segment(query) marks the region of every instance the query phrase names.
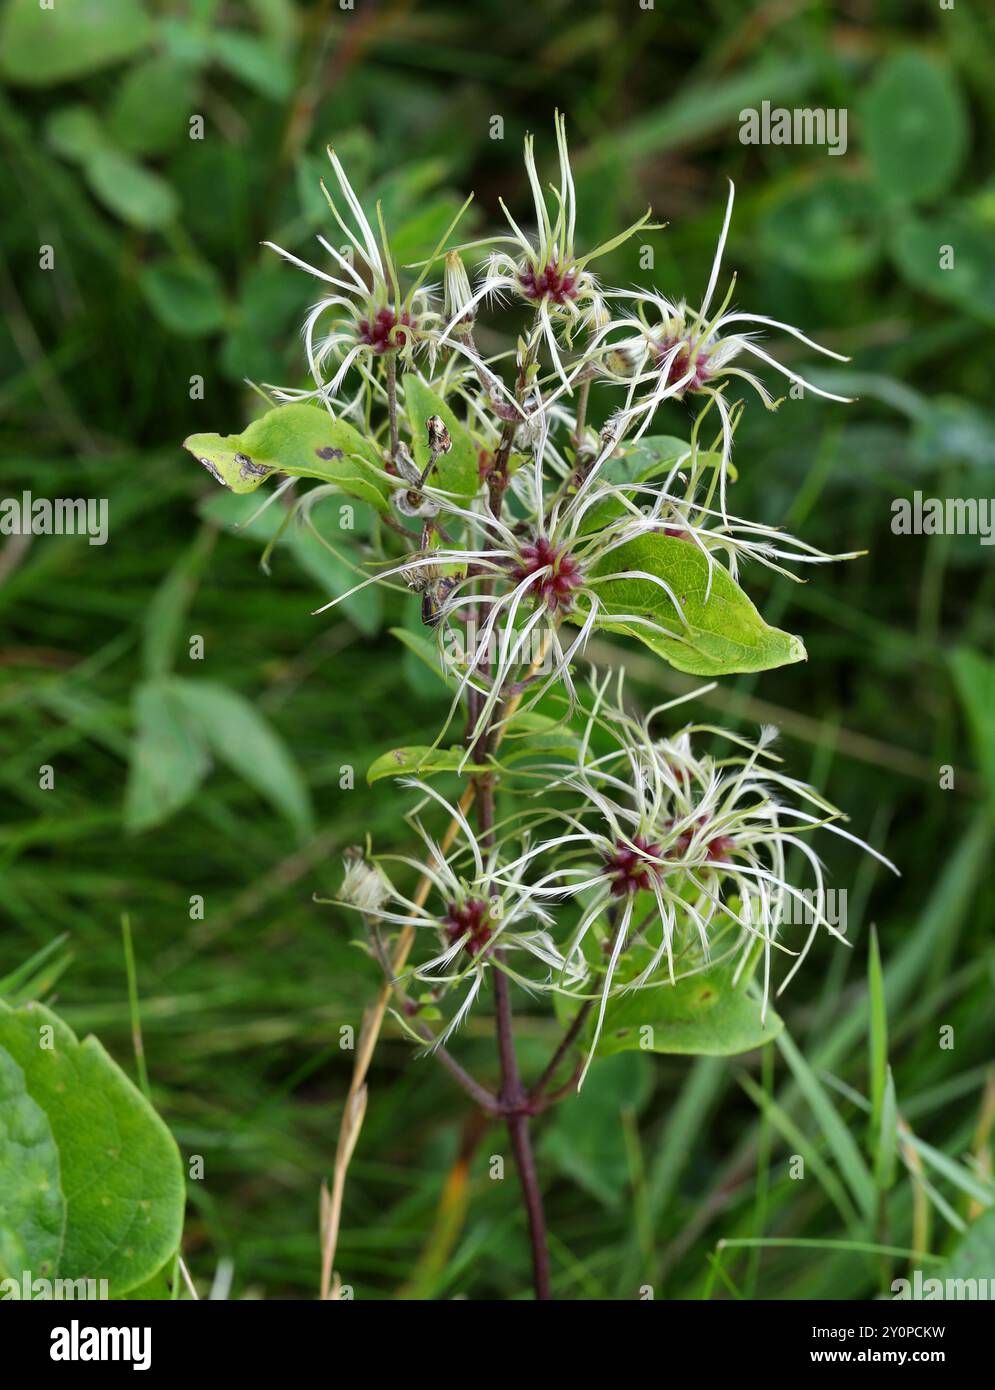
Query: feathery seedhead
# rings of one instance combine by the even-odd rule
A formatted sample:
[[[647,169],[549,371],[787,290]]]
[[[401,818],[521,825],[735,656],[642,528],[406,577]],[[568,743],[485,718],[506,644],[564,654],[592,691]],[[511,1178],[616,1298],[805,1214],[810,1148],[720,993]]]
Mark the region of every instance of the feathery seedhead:
[[[358,847],[350,847],[343,853],[345,872],[339,894],[341,900],[365,914],[379,912],[390,896],[390,885],[380,868],[366,859],[363,850]]]

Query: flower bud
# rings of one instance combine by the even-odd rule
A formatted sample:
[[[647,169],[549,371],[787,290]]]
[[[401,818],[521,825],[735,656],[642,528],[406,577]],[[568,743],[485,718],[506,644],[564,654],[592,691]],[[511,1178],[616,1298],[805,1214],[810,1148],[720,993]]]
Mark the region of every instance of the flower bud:
[[[464,329],[471,327],[475,317],[475,306],[471,305],[472,291],[469,278],[463,262],[458,252],[450,250],[445,257],[444,286],[444,312],[446,321]]]
[[[342,901],[356,908],[361,912],[377,912],[390,896],[390,885],[380,868],[366,860],[362,848],[350,847],[344,853],[345,872],[339,895]]]

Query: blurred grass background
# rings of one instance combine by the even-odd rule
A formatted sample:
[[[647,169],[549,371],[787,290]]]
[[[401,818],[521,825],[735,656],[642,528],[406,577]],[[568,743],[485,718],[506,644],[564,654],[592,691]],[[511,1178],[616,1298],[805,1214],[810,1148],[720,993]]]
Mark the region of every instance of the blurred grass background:
[[[558,1295],[629,1298],[645,1282],[660,1296],[864,1297],[881,1288],[881,1263],[856,1252],[780,1245],[713,1252],[719,1239],[846,1240],[854,1227],[837,1186],[857,1182],[834,1121],[865,1142],[859,1095],[869,1093],[867,963],[870,923],[880,932],[895,1084],[902,1118],[941,1157],[894,1185],[878,1232],[904,1247],[928,1225],[932,1252],[946,1255],[990,1196],[992,1005],[991,807],[995,798],[995,572],[977,537],[896,537],[889,528],[894,497],[993,495],[995,188],[985,157],[995,133],[995,12],[967,4],[707,0],[701,6],[537,0],[526,6],[357,0],[354,12],[284,0],[167,3],[7,0],[0,15],[2,492],[109,498],[110,538],[102,549],[77,538],[1,537],[0,977],[62,932],[67,944],[38,985],[77,1030],[93,1030],[131,1068],[120,912],[132,914],[146,1048],[156,1101],[186,1153],[204,1156],[204,1180],[191,1182],[185,1255],[201,1286],[230,1258],[236,1295],[313,1296],[318,1280],[318,1183],[329,1168],[351,1061],[339,1029],[357,1025],[376,981],[338,914],[311,902],[338,884],[341,850],[370,831],[383,847],[400,841],[402,806],[389,788],[366,789],[364,768],[381,750],[435,733],[442,693],[386,632],[418,617],[377,595],[316,620],[309,611],[344,584],[342,568],[297,537],[276,549],[269,578],[259,570],[260,539],[231,531],[235,511],[178,445],[188,432],[240,429],[257,405],[244,381],[302,382],[299,323],[314,286],[258,245],[266,237],[309,257],[328,216],[317,184],[331,140],[368,205],[380,196],[401,261],[426,254],[470,187],[478,230],[496,224],[498,194],[525,208],[520,138],[530,128],[549,157],[554,104],[568,116],[585,240],[594,245],[651,204],[668,229],[654,236],[655,282],[669,295],[701,295],[731,176],[739,192],[727,257],[739,304],[796,324],[855,360],[844,372],[813,372],[819,384],[849,383],[858,405],[788,400],[776,415],[752,405],[737,437],[736,512],[783,525],[824,549],[869,551],[798,586],[749,572],[745,583],[767,618],[805,636],[808,664],[727,682],[691,711],[743,728],[778,721],[791,771],[812,777],[903,870],[895,881],[838,843],[828,846],[832,886],[848,890],[850,951],[822,939],[783,1004],[791,1034],[813,1070],[800,1079],[781,1052],[724,1062],[624,1055],[594,1069],[587,1089],[539,1127]],[[365,1130],[352,1167],[337,1266],[359,1295],[524,1297],[528,1265],[514,1181],[490,1181],[487,1157],[505,1148],[504,1134],[480,1130],[445,1076],[389,1030],[375,1058]],[[244,748],[255,758],[261,717],[286,748],[266,795],[224,756],[149,829],[124,816],[129,763],[147,754],[136,693],[145,677],[171,670],[243,696]],[[849,151],[739,143],[739,110],[762,103],[847,108]],[[652,702],[684,680],[627,651],[634,695]],[[553,1026],[519,1002],[523,1065],[542,1065]],[[462,1035],[465,1060],[486,1073],[493,1053],[482,1013]],[[612,285],[643,278],[632,245],[605,272]],[[955,245],[957,273],[937,271],[939,245]],[[805,1181],[788,1176],[789,1154],[809,1156]],[[190,635],[204,637],[204,661],[188,659]],[[679,407],[660,432],[686,426]]]

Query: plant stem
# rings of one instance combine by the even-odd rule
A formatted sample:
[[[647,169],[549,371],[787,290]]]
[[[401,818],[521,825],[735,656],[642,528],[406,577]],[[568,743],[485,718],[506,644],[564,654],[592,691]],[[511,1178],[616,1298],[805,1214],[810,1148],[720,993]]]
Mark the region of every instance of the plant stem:
[[[567,1053],[578,1036],[592,1008],[595,1001],[591,999],[583,1003],[569,1026],[546,1068],[529,1093],[530,1100],[536,1101],[541,1097],[552,1080],[561,1061]]]
[[[579,388],[573,439],[578,461],[583,442],[587,408],[591,382],[591,377],[585,375],[582,379]]]
[[[500,1103],[511,1110],[506,1119],[527,1213],[532,1254],[533,1278],[536,1298],[543,1301],[551,1299],[549,1259],[543,1203],[529,1131],[528,1097],[519,1072],[515,1050],[509,982],[503,968],[503,951],[494,949],[494,986],[496,1030],[501,1073]],[[481,842],[488,847],[493,840],[494,792],[492,779],[486,776],[477,780],[476,810]]]
[[[390,434],[390,456],[392,462],[396,461],[398,450],[399,441],[397,409],[396,372],[396,360],[394,352],[388,352],[385,357],[386,385]]]

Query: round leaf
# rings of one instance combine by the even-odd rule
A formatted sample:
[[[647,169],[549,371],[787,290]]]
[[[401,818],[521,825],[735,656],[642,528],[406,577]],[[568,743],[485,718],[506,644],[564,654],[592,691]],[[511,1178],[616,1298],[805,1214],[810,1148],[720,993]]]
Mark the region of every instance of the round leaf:
[[[875,263],[880,251],[878,203],[866,185],[855,180],[837,176],[829,176],[816,183],[790,191],[770,208],[761,226],[761,245],[771,259],[802,275],[815,279],[837,280],[851,278],[868,270]]]
[[[66,1228],[58,1272],[63,1279],[108,1279],[112,1296],[119,1295],[154,1276],[179,1246],[184,1203],[184,1183],[180,1155],[166,1125],[93,1036],[81,1042],[58,1017],[37,1003],[15,1011],[0,1001],[0,1046],[24,1073],[26,1091],[46,1116],[59,1153],[62,1189],[66,1203]]]
[[[967,143],[967,120],[959,90],[946,68],[911,49],[891,56],[879,67],[867,96],[863,112],[864,143],[878,184],[888,197],[900,203],[914,203],[940,195],[950,186],[962,165]]]
[[[47,119],[45,125],[46,140],[59,155],[66,159],[84,163],[107,147],[107,136],[94,112],[82,104],[56,109]]]
[[[984,227],[965,209],[928,219],[908,218],[896,230],[892,244],[894,259],[907,280],[920,290],[946,301],[987,322],[995,322],[995,241],[990,230]]]
[[[94,195],[110,210],[125,222],[141,230],[155,230],[166,226],[175,220],[179,210],[179,201],[174,190],[161,176],[144,168],[123,152],[107,148],[99,151],[87,161],[85,168],[87,180]]]
[[[167,260],[142,269],[139,281],[142,292],[156,316],[165,327],[181,336],[196,337],[215,332],[223,326],[227,314],[223,287],[216,271],[209,264],[174,260]]]
[[[128,151],[138,154],[154,154],[168,150],[184,130],[194,108],[195,76],[190,66],[166,55],[153,57],[132,67],[123,78],[115,94],[109,115],[109,128],[118,143]]]
[[[152,36],[152,24],[140,0],[61,0],[43,8],[37,0],[8,0],[0,26],[0,73],[10,81],[25,85],[41,86],[78,78],[119,61],[145,46]]]
[[[66,1218],[66,1205],[61,1188],[58,1150],[45,1112],[28,1093],[24,1072],[12,1056],[0,1046],[0,1278],[20,1280],[25,1271],[32,1277],[51,1278],[57,1271]]]

